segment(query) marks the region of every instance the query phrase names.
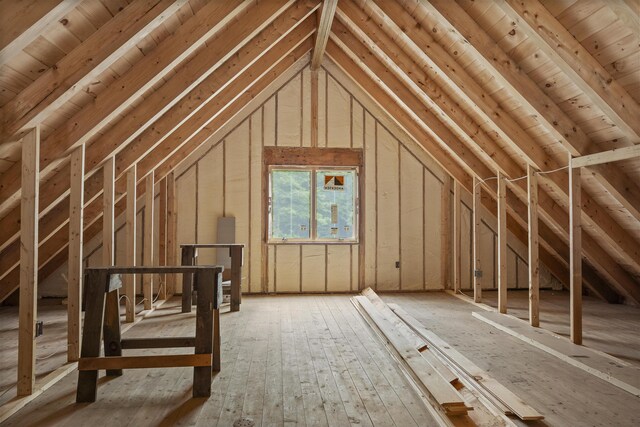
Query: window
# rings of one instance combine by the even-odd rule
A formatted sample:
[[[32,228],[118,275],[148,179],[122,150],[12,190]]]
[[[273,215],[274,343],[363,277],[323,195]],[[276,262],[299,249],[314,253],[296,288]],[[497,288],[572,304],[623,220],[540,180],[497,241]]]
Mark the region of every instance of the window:
[[[271,241],[317,241],[321,242],[342,241],[355,241],[357,234],[358,177],[356,168],[290,167],[272,167],[270,171],[269,194],[269,237]]]

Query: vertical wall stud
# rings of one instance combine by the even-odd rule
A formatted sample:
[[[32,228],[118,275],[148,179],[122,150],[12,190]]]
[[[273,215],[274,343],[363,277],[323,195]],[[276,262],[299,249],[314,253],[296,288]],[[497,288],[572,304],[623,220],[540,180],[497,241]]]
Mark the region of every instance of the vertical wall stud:
[[[67,311],[68,315],[67,336],[67,358],[69,362],[77,361],[80,356],[80,341],[82,288],[83,246],[83,222],[85,145],[81,144],[71,155],[70,172],[69,241],[68,258],[68,274]]]
[[[506,196],[506,183],[505,176],[500,172],[498,172],[497,216],[498,228],[497,238],[498,240],[498,307],[500,313],[506,313],[507,311],[507,225]]]
[[[581,168],[573,168],[571,156],[569,159],[569,193],[570,245],[570,331],[571,341],[575,344],[582,344],[582,255],[581,244],[582,240],[581,231]]]
[[[37,313],[37,294],[38,252],[39,174],[40,128],[38,126],[27,133],[22,140],[22,168],[21,211],[20,254],[19,318],[18,365],[17,394],[20,396],[29,395],[33,393],[35,377],[35,324]]]
[[[453,248],[454,264],[453,268],[454,280],[454,290],[457,294],[461,288],[461,193],[460,183],[458,181],[454,181],[453,221],[454,221],[453,228]]]
[[[166,249],[167,229],[167,178],[165,177],[159,181],[158,226],[158,265],[163,266],[167,266],[167,253]],[[165,300],[167,297],[166,273],[159,276],[158,295],[158,299]]]
[[[451,204],[451,178],[446,175],[442,189],[441,210],[441,276],[444,287],[449,289],[452,287],[450,271],[450,259],[449,255],[451,250],[450,208]]]
[[[103,245],[102,250],[103,266],[113,266],[115,261],[114,250],[114,212],[115,190],[115,161],[114,157],[110,157],[105,163],[103,167],[103,230],[102,237]]]
[[[175,194],[175,176],[173,171],[167,177],[167,262],[171,265],[177,265],[177,253],[176,240],[177,220]],[[169,297],[175,293],[176,279],[176,274],[169,274],[166,278],[167,296]]]
[[[529,290],[529,302],[530,324],[535,327],[539,327],[539,247],[538,224],[538,179],[532,166],[528,165],[527,169],[528,207],[528,268]]]
[[[477,302],[481,302],[482,298],[482,273],[480,261],[480,238],[481,216],[481,193],[482,191],[481,182],[478,177],[474,177],[473,182],[473,279],[474,301]]]
[[[153,250],[154,246],[154,197],[155,193],[154,182],[154,174],[153,170],[146,176],[145,183],[145,196],[144,219],[144,245],[143,252],[144,256],[143,265],[148,266],[154,266]],[[154,275],[147,274],[143,276],[143,284],[144,306],[145,310],[152,309],[154,280]]]
[[[127,172],[126,218],[126,245],[125,266],[136,266],[136,216],[137,210],[136,201],[137,197],[136,193],[137,177],[137,166],[135,163]],[[136,274],[125,275],[126,308],[126,322],[133,322],[135,318],[136,292]]]

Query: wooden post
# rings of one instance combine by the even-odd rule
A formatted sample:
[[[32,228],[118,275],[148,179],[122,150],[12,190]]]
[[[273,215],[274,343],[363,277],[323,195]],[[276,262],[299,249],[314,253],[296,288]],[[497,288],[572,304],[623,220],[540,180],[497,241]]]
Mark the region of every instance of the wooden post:
[[[167,228],[167,180],[165,176],[159,183],[159,201],[158,224],[158,266],[167,266],[166,248]],[[160,274],[159,276],[158,294],[158,298],[165,301],[167,298],[166,274]]]
[[[32,394],[35,380],[35,323],[37,315],[37,293],[38,255],[39,173],[40,129],[38,125],[26,134],[22,140],[22,167],[20,257],[19,317],[18,365],[17,394],[21,396]]]
[[[319,90],[318,85],[318,71],[312,70],[310,73],[310,87],[311,91],[310,95],[311,109],[311,147],[318,147],[318,112],[319,108],[318,101]]]
[[[460,191],[461,193],[460,183],[456,180],[454,183],[453,222],[453,251],[454,263],[453,267],[454,281],[454,292],[460,292],[461,284],[461,196]]]
[[[153,170],[147,175],[145,182],[145,196],[144,219],[144,245],[143,252],[144,256],[143,265],[148,266],[153,266],[154,262],[153,252],[154,244],[154,173]],[[144,309],[149,311],[152,307],[153,297],[153,283],[154,275],[150,274],[144,274],[143,280]]]
[[[241,302],[241,275],[243,260],[243,246],[233,246],[230,248],[231,268],[231,280],[230,311],[239,311]]]
[[[167,259],[168,265],[177,266],[176,247],[177,211],[176,213],[175,190],[175,179],[174,172],[171,172],[167,177],[167,239],[166,243]],[[172,296],[175,292],[176,278],[176,274],[168,274],[166,277],[166,291],[168,297]]]
[[[539,327],[539,246],[538,223],[538,181],[533,166],[527,165],[528,211],[528,267],[529,289],[529,310],[530,324],[535,327]]]
[[[506,183],[505,176],[498,170],[497,213],[498,231],[497,235],[498,241],[498,260],[497,264],[498,268],[498,308],[500,313],[507,313],[507,288],[508,284],[507,275],[507,222],[506,199]]]
[[[441,274],[443,285],[449,289],[453,286],[451,284],[450,265],[450,257],[449,257],[451,245],[450,220],[450,208],[451,178],[446,175],[442,189],[441,208]]]
[[[181,276],[183,277],[182,284],[182,312],[185,313],[191,312],[192,303],[193,287],[192,288],[195,276],[193,273],[186,272]],[[192,246],[182,246],[181,251],[181,266],[190,266],[195,265],[195,248]]]
[[[478,178],[474,176],[473,183],[473,279],[474,301],[479,303],[482,299],[482,272],[480,262],[480,247],[481,207],[481,182]]]
[[[84,181],[85,145],[81,144],[71,155],[70,174],[69,238],[68,259],[68,279],[67,312],[68,316],[67,335],[67,358],[68,362],[78,361],[80,354],[80,339],[82,296],[83,238]]]
[[[220,306],[214,306],[218,286],[220,286],[220,274],[215,271],[204,271],[196,273],[196,280],[200,285],[198,291],[196,317],[195,354],[212,354],[214,346],[213,339],[214,326],[213,324],[214,310]],[[213,364],[207,367],[194,367],[193,376],[193,397],[206,397],[210,395],[211,391],[212,372],[213,368]]]
[[[571,341],[575,344],[582,344],[582,284],[581,223],[581,168],[572,168],[572,160],[569,154],[569,214],[570,226],[569,230],[570,234],[569,238],[570,242],[570,330]]]
[[[114,212],[115,190],[115,161],[114,157],[110,157],[105,163],[103,167],[103,225],[102,241],[103,243],[102,250],[103,266],[114,266]]]
[[[115,258],[114,251],[114,228],[115,174],[115,157],[110,157],[105,163],[103,167],[103,250],[103,265],[107,267],[114,265]],[[105,300],[105,319],[103,331],[104,343],[105,341],[104,351],[106,356],[118,356],[122,354],[120,343],[120,320],[119,315],[120,311],[119,290],[116,289],[106,295]],[[122,375],[122,370],[107,370],[106,374],[109,376],[117,376]]]
[[[135,163],[127,172],[126,234],[126,255],[125,266],[136,266],[136,195],[137,173],[137,166]],[[135,318],[136,290],[136,274],[125,275],[125,295],[127,296],[126,307],[126,322],[133,322]]]

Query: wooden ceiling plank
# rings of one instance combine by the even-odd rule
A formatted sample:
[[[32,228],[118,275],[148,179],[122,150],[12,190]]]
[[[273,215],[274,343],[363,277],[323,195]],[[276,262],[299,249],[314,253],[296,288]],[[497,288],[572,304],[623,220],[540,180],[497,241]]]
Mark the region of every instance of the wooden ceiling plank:
[[[312,57],[311,66],[312,70],[317,70],[321,65],[323,56],[325,51],[338,1],[336,0],[324,0],[320,14],[314,49]]]
[[[179,9],[187,0],[147,0],[132,3],[94,33],[75,49],[61,59],[54,67],[47,70],[35,81],[23,90],[0,110],[0,142],[12,137],[19,137],[21,131],[37,123],[44,121],[51,113],[62,106],[108,68],[119,58]]]
[[[511,93],[518,98],[526,105],[532,105],[547,122],[559,125],[563,122],[567,122],[573,126],[572,130],[560,136],[563,141],[575,143],[578,135],[581,147],[571,145],[571,151],[579,155],[592,149],[588,147],[589,142],[580,129],[570,122],[569,118],[511,61],[507,55],[496,46],[490,38],[456,2],[433,0],[428,4],[420,2],[420,7],[426,8],[430,13],[440,16],[440,23],[448,23],[450,29],[466,37],[484,59],[485,64],[491,69],[495,69],[495,77],[502,77],[506,86],[511,88]],[[600,230],[600,236],[610,249],[614,251],[632,267],[636,273],[640,271],[640,245],[582,188],[582,212],[586,223]],[[563,198],[568,197],[568,178],[566,174],[550,174],[544,180],[552,184]],[[552,161],[537,144],[534,148],[537,159],[530,158],[532,162],[539,170],[548,170],[545,165],[565,166]],[[548,117],[549,111],[555,111],[554,116]],[[418,0],[406,0],[411,3]]]
[[[3,7],[2,16],[12,21],[3,23],[2,51],[0,49],[0,67],[5,65],[18,53],[22,51],[34,41],[38,37],[45,32],[47,27],[52,23],[56,23],[68,13],[79,5],[82,0],[47,0],[49,1],[35,0],[27,8],[23,2],[14,2],[15,7],[14,11],[8,10]]]
[[[115,81],[90,104],[74,115],[65,125],[61,126],[44,140],[41,155],[41,175],[47,177],[52,161],[64,156],[76,146],[89,141],[99,129],[121,114],[127,107],[201,46],[211,37],[238,15],[246,10],[248,6],[244,3],[239,8],[240,0],[227,2],[210,2],[183,25],[170,37],[164,40],[153,52],[142,59],[119,79]],[[4,213],[6,209],[14,205],[19,198],[20,189],[19,176],[19,165],[18,163],[4,173],[0,185],[0,213]],[[281,0],[273,5],[276,7],[286,0]]]
[[[640,142],[640,106],[626,91],[559,21],[541,4],[536,0],[497,0],[500,7],[516,24],[516,31],[521,31],[536,44],[539,49],[556,64],[591,101],[602,112],[633,141]]]

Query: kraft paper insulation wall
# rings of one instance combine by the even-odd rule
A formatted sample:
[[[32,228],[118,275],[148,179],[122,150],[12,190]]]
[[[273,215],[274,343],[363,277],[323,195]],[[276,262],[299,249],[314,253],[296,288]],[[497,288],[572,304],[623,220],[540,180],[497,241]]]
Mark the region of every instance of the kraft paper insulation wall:
[[[180,165],[176,171],[178,214],[177,244],[216,242],[218,217],[236,216],[237,241],[246,245],[242,277],[243,292],[336,292],[358,290],[361,275],[365,285],[381,290],[403,290],[441,289],[451,286],[443,282],[442,258],[452,255],[442,253],[442,206],[444,183],[449,177],[422,148],[336,66],[328,61],[318,73],[318,147],[363,147],[365,167],[364,242],[354,245],[263,245],[262,150],[264,146],[311,146],[311,72],[308,66],[297,64],[257,97],[251,109],[236,116]],[[484,210],[481,233],[483,288],[496,288],[496,219]],[[526,246],[509,235],[508,244],[508,281],[510,289],[528,287]],[[471,289],[471,194],[462,192],[462,289]],[[42,296],[65,296],[67,286],[59,277],[67,272],[65,264],[39,287]],[[92,242],[85,245],[85,266],[98,266],[102,263],[100,242]],[[116,262],[124,262],[124,219],[121,215],[116,222]],[[541,270],[541,286],[554,286],[558,283],[543,266]],[[200,263],[214,263],[216,258],[215,250],[200,250]],[[138,227],[142,231],[144,202],[142,198],[138,200]],[[140,230],[138,237],[138,264],[143,260],[143,234]],[[360,275],[359,252],[364,249],[363,273]],[[181,281],[178,277],[177,292],[181,292]]]
[[[215,242],[217,217],[236,216],[237,241],[247,244],[243,274],[243,290],[251,292],[336,292],[357,290],[360,284],[359,250],[364,249],[364,286],[371,286],[379,290],[416,290],[444,288],[442,258],[450,255],[442,253],[442,206],[444,183],[449,176],[376,105],[335,66],[328,64],[318,74],[318,146],[364,148],[365,222],[365,241],[358,244],[315,244],[311,245],[277,244],[262,245],[262,150],[264,146],[286,146],[303,147],[311,145],[311,73],[308,67],[293,75],[259,107],[227,134],[211,140],[179,169],[177,181],[182,189],[197,180],[196,204],[191,198],[195,192],[178,193],[180,209],[198,213],[179,221],[179,240],[193,236],[195,224],[198,243]],[[463,206],[463,287],[470,287],[471,212]],[[483,226],[483,263],[493,265],[495,232]],[[492,288],[495,282],[493,269],[486,274],[485,287]],[[202,252],[200,260],[215,259],[211,253]]]

